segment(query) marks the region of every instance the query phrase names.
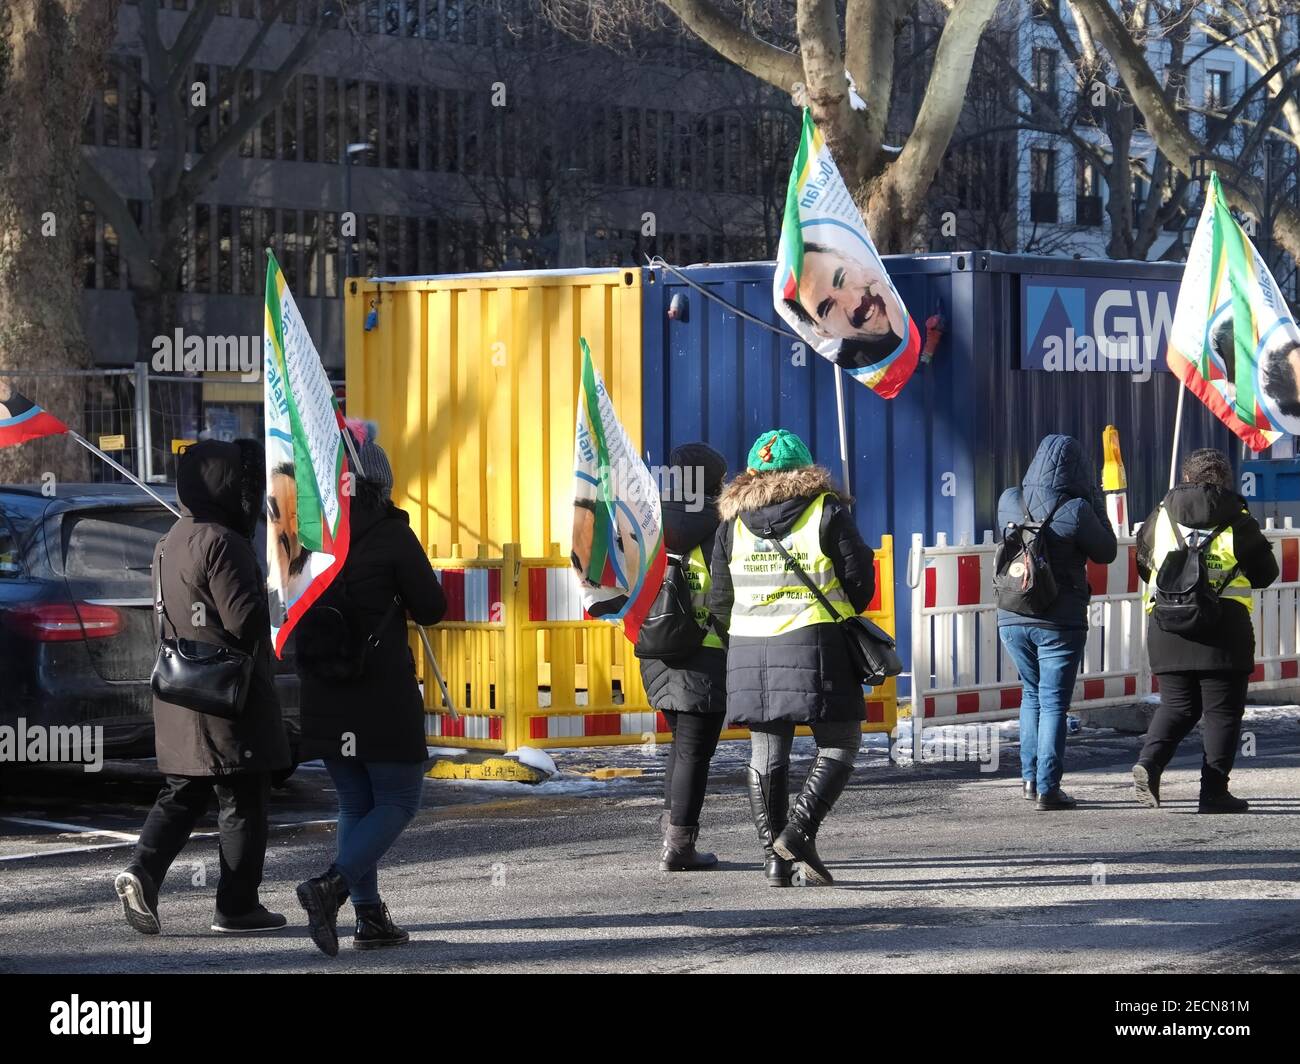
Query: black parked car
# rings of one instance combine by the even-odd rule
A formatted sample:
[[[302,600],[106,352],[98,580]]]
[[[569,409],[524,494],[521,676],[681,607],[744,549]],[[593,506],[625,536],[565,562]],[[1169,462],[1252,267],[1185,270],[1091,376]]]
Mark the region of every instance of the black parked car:
[[[175,522],[174,515],[131,484],[60,484],[57,497],[46,497],[36,488],[0,485],[0,724],[12,725],[21,717],[30,724],[103,726],[105,756],[130,758],[153,756],[153,728],[149,679],[157,648],[150,566],[156,542]],[[299,736],[299,684],[288,654],[276,664],[278,686],[291,748],[296,749]],[[156,490],[169,501],[174,500],[174,488],[159,486]]]

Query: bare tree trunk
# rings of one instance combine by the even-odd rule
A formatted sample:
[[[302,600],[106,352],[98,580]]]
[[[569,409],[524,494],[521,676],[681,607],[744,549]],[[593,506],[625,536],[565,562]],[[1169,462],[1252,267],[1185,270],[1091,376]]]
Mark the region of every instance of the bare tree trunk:
[[[0,374],[88,368],[91,356],[81,325],[82,282],[77,267],[78,207],[77,180],[83,119],[101,79],[105,58],[115,35],[119,0],[6,0],[0,4]],[[84,477],[84,456],[75,448],[66,448],[67,459],[54,463],[29,446],[0,450],[0,482],[33,480],[46,470],[63,480]],[[17,382],[35,393],[27,396],[76,428],[81,424],[85,382],[64,380],[58,388],[30,378]]]

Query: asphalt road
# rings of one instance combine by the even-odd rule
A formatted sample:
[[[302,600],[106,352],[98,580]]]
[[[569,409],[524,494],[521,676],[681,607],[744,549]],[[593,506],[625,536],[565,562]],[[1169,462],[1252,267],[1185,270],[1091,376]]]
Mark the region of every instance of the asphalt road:
[[[1248,720],[1256,755],[1239,762],[1233,790],[1255,803],[1249,816],[1200,816],[1194,811],[1200,747],[1190,738],[1164,780],[1166,808],[1154,812],[1135,805],[1128,773],[1139,739],[1090,729],[1069,738],[1067,788],[1083,801],[1076,813],[1041,814],[1020,798],[1015,748],[1003,751],[999,772],[987,775],[971,764],[890,767],[878,747],[863,753],[856,776],[822,834],[821,850],[838,875],[837,887],[772,890],[762,880],[740,772],[746,744],[724,744],[704,816],[704,843],[722,858],[718,871],[689,875],[659,874],[654,834],[661,758],[624,750],[618,763],[642,765],[646,776],[603,783],[578,780],[579,793],[547,793],[428,781],[425,807],[395,848],[380,876],[385,898],[414,941],[400,950],[323,957],[308,941],[292,887],[328,864],[333,843],[327,775],[307,767],[277,797],[263,900],[291,916],[284,933],[237,939],[208,932],[216,872],[216,840],[196,838],[182,855],[162,894],[163,935],[146,939],[125,927],[111,884],[158,783],[139,765],[113,764],[99,777],[62,769],[8,773],[0,806],[0,972],[372,971],[543,972],[1300,972],[1300,720],[1273,714]],[[595,767],[610,755],[591,751],[556,753],[566,770]],[[801,740],[796,775],[801,779],[810,749]]]

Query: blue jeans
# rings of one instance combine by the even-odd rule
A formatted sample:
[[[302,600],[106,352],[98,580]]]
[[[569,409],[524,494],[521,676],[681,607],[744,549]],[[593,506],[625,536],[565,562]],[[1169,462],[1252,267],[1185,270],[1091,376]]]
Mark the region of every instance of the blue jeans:
[[[333,865],[347,882],[353,906],[380,903],[377,876],[377,863],[393,844],[419,808],[424,776],[421,762],[366,762],[344,759],[325,759],[325,765],[335,785],[339,809],[337,832],[337,855]]]
[[[1062,777],[1067,725],[1066,717],[1087,637],[1085,630],[1063,630],[1031,625],[1015,625],[999,627],[999,636],[1015,664],[1022,681],[1022,696],[1020,718],[1020,741],[1022,780],[1035,782],[1039,795],[1045,794],[1059,787]]]

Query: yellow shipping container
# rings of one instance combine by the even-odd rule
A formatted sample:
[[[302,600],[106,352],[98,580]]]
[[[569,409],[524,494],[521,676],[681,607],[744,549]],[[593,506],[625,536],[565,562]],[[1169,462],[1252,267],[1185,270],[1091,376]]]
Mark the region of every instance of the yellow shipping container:
[[[430,555],[501,556],[505,543],[519,543],[525,556],[543,557],[556,542],[567,551],[572,517],[573,433],[580,368],[579,336],[586,337],[628,434],[641,444],[641,271],[624,269],[545,273],[505,273],[391,281],[349,280],[345,286],[347,413],[376,421],[394,470],[394,501],[410,513],[412,525]]]

